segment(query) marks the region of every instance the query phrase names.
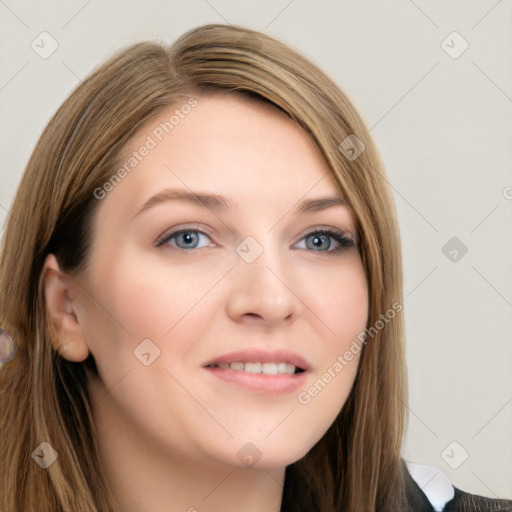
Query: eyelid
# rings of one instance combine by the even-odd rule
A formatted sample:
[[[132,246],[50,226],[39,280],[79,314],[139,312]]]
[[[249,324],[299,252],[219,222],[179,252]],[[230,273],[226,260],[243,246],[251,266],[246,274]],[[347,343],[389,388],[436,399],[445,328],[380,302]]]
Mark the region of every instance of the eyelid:
[[[184,231],[196,231],[205,235],[211,238],[215,235],[214,231],[202,225],[200,227],[196,224],[181,224],[175,227],[165,230],[155,241],[153,245],[159,247],[165,243],[173,236],[179,234]]]
[[[305,231],[303,234],[302,233],[296,243],[304,238],[310,235],[320,231],[326,231],[333,232],[338,235],[343,237],[355,243],[356,243],[356,239],[354,234],[351,230],[347,230],[332,226],[326,225],[319,225]]]

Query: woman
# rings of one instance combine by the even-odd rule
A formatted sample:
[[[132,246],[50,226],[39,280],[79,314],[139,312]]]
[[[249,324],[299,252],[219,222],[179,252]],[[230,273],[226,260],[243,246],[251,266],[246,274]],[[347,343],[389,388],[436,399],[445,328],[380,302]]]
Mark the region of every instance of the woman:
[[[377,152],[362,121],[344,94],[317,68],[288,47],[265,35],[237,27],[210,25],[190,31],[169,48],[150,43],[135,44],[105,64],[79,86],[51,120],[34,151],[19,188],[6,229],[0,263],[0,324],[16,343],[17,353],[1,370],[2,429],[0,510],[9,511],[196,511],[380,511],[475,510],[512,510],[512,503],[472,496],[447,485],[436,498],[425,495],[413,477],[419,468],[407,467],[400,457],[406,396],[403,342],[402,283],[399,237],[393,202]]]

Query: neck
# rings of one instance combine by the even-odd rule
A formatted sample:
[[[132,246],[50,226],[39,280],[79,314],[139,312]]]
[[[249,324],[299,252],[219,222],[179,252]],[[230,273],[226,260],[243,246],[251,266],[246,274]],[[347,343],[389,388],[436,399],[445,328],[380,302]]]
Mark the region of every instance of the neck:
[[[285,473],[285,468],[268,470],[252,468],[236,467],[209,460],[191,460],[181,454],[172,454],[158,446],[142,432],[128,422],[112,402],[102,385],[97,382],[90,386],[91,401],[96,404],[93,411],[98,447],[98,458],[117,510],[125,512],[140,512],[149,510],[158,512],[279,512]]]

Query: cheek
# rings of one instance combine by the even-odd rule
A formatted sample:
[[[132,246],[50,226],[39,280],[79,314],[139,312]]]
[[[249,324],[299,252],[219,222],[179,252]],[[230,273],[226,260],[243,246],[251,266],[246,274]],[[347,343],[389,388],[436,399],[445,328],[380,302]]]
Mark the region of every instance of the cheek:
[[[130,368],[141,364],[135,359],[133,351],[145,340],[149,339],[163,352],[168,349],[169,339],[173,340],[173,353],[176,361],[186,357],[186,352],[192,350],[193,345],[188,342],[198,336],[201,324],[206,322],[204,316],[209,314],[207,306],[210,292],[230,268],[226,265],[219,265],[215,268],[199,268],[194,273],[177,265],[164,264],[160,261],[142,261],[136,251],[120,251],[116,259],[103,257],[96,260],[103,263],[96,266],[90,285],[90,289],[84,310],[84,324],[87,342],[99,368],[103,368],[105,379],[111,374],[117,375],[123,368]],[[186,334],[176,339],[184,328]]]
[[[183,266],[160,259],[145,261],[138,257],[136,251],[132,251],[132,255],[125,256],[114,268],[106,269],[98,273],[99,277],[108,275],[108,281],[105,277],[98,285],[101,289],[100,293],[109,310],[135,339],[151,337],[162,338],[198,305],[229,269],[228,265],[216,265],[216,268],[197,266]]]
[[[325,343],[324,350],[326,354],[342,350],[365,329],[368,317],[368,288],[364,270],[358,258],[354,257],[347,265],[332,269],[320,275],[311,275],[308,294],[308,304],[326,329],[326,335],[321,337]]]
[[[309,296],[311,309],[315,312],[324,327],[317,337],[321,344],[318,351],[319,363],[315,369],[314,378],[298,393],[297,400],[304,415],[317,418],[316,435],[321,436],[334,420],[346,401],[356,377],[360,358],[363,347],[360,336],[366,328],[368,316],[368,288],[364,270],[360,262],[354,259],[349,265],[335,269],[315,279],[316,286],[312,287],[313,291]]]

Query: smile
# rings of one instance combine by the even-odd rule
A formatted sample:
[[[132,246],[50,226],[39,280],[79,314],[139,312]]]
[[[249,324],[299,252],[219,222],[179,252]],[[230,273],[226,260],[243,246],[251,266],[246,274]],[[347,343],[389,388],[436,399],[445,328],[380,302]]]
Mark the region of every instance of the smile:
[[[284,362],[234,362],[230,363],[221,363],[208,365],[209,368],[218,368],[222,370],[232,370],[258,374],[273,375],[291,375],[303,372],[304,370],[292,364]]]

